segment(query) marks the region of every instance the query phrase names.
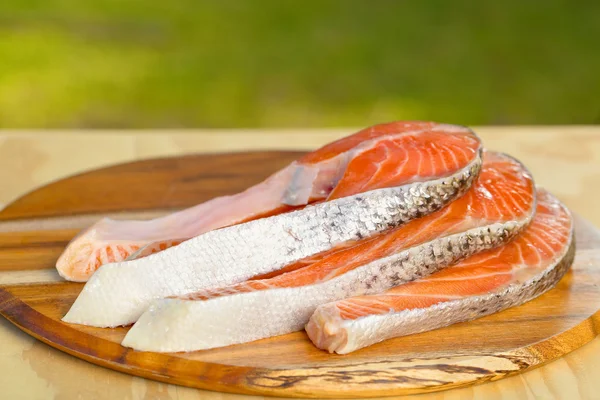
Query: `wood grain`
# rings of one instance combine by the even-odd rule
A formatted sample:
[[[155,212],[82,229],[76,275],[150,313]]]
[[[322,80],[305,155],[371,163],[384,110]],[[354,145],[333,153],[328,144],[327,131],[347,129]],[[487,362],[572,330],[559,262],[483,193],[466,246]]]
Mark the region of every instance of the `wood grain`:
[[[184,156],[173,158],[156,159],[151,162],[143,161],[134,162],[113,166],[78,175],[56,182],[35,190],[7,205],[0,214],[0,221],[56,216],[62,217],[82,214],[119,212],[149,210],[165,210],[181,208],[211,199],[216,196],[237,193],[260,181],[274,171],[286,165],[301,154],[297,152],[242,152],[229,154],[225,157],[218,155]]]
[[[535,367],[575,349],[594,338],[599,327],[596,312],[600,308],[598,258],[599,237],[594,229],[582,220],[577,220],[578,254],[573,269],[554,290],[525,305],[475,321],[413,336],[391,340],[346,356],[330,355],[315,349],[302,332],[230,347],[185,354],[161,354],[136,352],[118,345],[127,328],[101,329],[64,324],[60,320],[81,289],[82,284],[64,283],[11,284],[0,289],[0,313],[26,332],[55,347],[89,361],[121,371],[162,381],[207,389],[241,393],[304,397],[363,397],[427,392],[497,379]],[[0,271],[15,271],[33,268],[51,268],[53,261],[50,253],[40,257],[31,249],[62,247],[76,229],[31,230],[30,219],[55,220],[117,212],[153,212],[191,205],[216,195],[232,192],[226,181],[236,182],[234,191],[256,182],[298,155],[278,152],[185,157],[180,159],[137,162],[84,174],[52,184],[18,200],[0,214],[0,230],[11,234],[0,234]],[[44,197],[52,198],[67,189],[74,198],[69,205],[54,200],[45,205]],[[127,185],[102,191],[97,184],[117,181],[127,175]],[[107,201],[111,195],[120,208]],[[260,167],[253,165],[264,158],[266,162]],[[162,176],[155,187],[153,176]],[[214,175],[214,165],[218,165],[219,176]],[[141,204],[136,200],[143,197],[147,198]],[[10,255],[2,258],[3,249]]]

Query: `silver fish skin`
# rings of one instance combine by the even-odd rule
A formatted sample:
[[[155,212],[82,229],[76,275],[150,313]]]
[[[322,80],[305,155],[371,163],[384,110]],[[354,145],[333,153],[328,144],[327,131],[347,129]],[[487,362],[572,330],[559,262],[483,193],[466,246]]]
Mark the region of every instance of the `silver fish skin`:
[[[62,321],[100,327],[113,327],[134,323],[153,300],[189,293],[208,288],[221,287],[244,281],[255,276],[275,271],[293,262],[329,249],[344,242],[365,238],[435,211],[464,194],[482,169],[482,149],[473,161],[462,169],[447,177],[390,188],[375,190],[322,203],[299,210],[224,228],[202,234],[179,245],[141,259],[104,265],[91,277]]]
[[[346,345],[338,347],[333,351],[339,354],[346,354],[388,339],[434,330],[457,323],[464,322],[483,317],[527,302],[543,294],[554,287],[569,269],[572,264],[575,254],[575,244],[572,240],[566,254],[552,266],[527,281],[517,284],[512,284],[500,291],[450,302],[439,303],[426,309],[416,309],[388,315],[373,315],[343,323],[350,325],[344,327],[348,336]]]
[[[172,298],[155,301],[133,326],[123,340],[121,345],[144,351],[171,352],[200,350],[246,342],[301,330],[319,305],[357,295],[378,293],[398,285],[430,274],[472,254],[501,245],[522,230],[529,222],[529,217],[522,220],[491,224],[433,240],[397,253],[389,257],[378,259],[334,278],[321,283],[300,287],[272,289],[224,296],[201,301]]]
[[[374,314],[351,320],[340,320],[330,324],[330,316],[334,314],[335,303],[320,305],[311,318],[310,323],[321,320],[320,328],[330,330],[326,346],[322,348],[339,354],[346,354],[388,339],[434,330],[457,323],[469,321],[502,311],[508,308],[520,305],[533,299],[552,289],[571,267],[575,256],[575,237],[572,217],[566,208],[562,206],[571,222],[567,244],[546,267],[524,280],[517,279],[515,282],[487,293],[439,303],[426,308],[403,310],[386,314]],[[319,330],[315,329],[309,335],[315,344],[321,340],[311,335],[320,335]]]
[[[391,338],[423,332],[483,317],[527,302],[543,294],[554,287],[569,269],[574,259],[575,253],[575,242],[572,240],[565,255],[553,265],[527,281],[516,284],[512,284],[498,292],[451,302],[441,303],[428,308],[426,312],[422,310],[410,310],[386,317],[374,315],[356,320],[356,328],[346,329],[353,334],[348,340],[349,345],[334,351],[339,354],[345,354]]]

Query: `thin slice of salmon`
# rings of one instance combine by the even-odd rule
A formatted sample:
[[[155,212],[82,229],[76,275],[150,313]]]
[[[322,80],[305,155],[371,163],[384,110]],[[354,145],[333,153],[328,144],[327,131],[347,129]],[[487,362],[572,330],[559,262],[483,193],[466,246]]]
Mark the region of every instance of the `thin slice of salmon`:
[[[363,158],[368,159],[359,168],[374,164],[379,168],[389,168],[388,163],[396,164],[396,170],[387,172],[384,184],[375,177],[356,186],[357,194],[347,196],[347,191],[340,198],[333,192],[330,199],[298,210],[210,231],[163,251],[135,260],[103,265],[89,280],[64,320],[69,322],[100,326],[114,326],[132,323],[143,313],[152,300],[191,292],[208,288],[222,287],[244,281],[258,275],[274,272],[289,264],[350,241],[371,236],[437,210],[462,195],[476,178],[481,168],[481,156],[478,139],[467,129],[443,125],[430,125],[420,130],[408,130],[412,125],[399,124],[396,130],[405,129],[399,135],[380,133],[377,140],[368,136],[355,146],[350,161]],[[440,157],[420,155],[431,147],[431,140],[437,141],[436,149],[456,149],[467,162],[463,169],[453,170],[462,163],[452,163],[444,158],[445,150],[437,153]],[[408,159],[395,159],[395,148],[411,148]],[[357,135],[370,135],[392,129],[393,125],[384,125]],[[322,157],[329,161],[350,156],[348,151],[332,158],[327,146]],[[437,159],[438,167],[413,169],[413,164],[432,163],[431,158]],[[386,156],[382,159],[368,153],[374,149],[380,149]],[[291,190],[295,195],[304,191],[304,184]],[[349,173],[338,182],[355,179]],[[456,137],[464,145],[455,144]]]
[[[568,211],[556,198],[541,189],[538,193],[537,213],[531,225],[513,241],[499,248],[475,255],[456,265],[422,279],[399,286],[381,294],[351,298],[318,306],[305,329],[313,342],[318,348],[342,354],[348,353],[390,338],[426,331],[477,318],[526,302],[544,293],[555,285],[570,267],[574,256],[573,223]]]
[[[480,162],[481,143],[472,131],[464,127],[428,122],[394,122],[374,126],[332,143],[306,155],[260,183],[236,195],[220,197],[170,215],[147,221],[131,221],[103,219],[74,238],[57,261],[57,271],[66,279],[74,281],[86,281],[101,265],[125,260],[134,253],[141,257],[158,252],[209,231],[259,218],[280,214],[319,201],[337,199],[376,189],[394,187],[459,175],[464,169]],[[453,198],[447,193],[442,197],[433,197],[439,206]]]
[[[266,279],[252,280],[225,288],[201,291],[177,298],[164,299],[154,302],[127,334],[122,344],[136,349],[163,352],[197,350],[234,344],[286,333],[302,329],[318,305],[356,295],[378,293],[400,284],[428,275],[472,254],[501,245],[524,228],[531,221],[535,208],[535,189],[531,176],[521,164],[510,157],[495,153],[485,153],[483,168],[477,181],[466,194],[443,209],[390,231],[349,245],[345,245],[287,267],[285,273]]]

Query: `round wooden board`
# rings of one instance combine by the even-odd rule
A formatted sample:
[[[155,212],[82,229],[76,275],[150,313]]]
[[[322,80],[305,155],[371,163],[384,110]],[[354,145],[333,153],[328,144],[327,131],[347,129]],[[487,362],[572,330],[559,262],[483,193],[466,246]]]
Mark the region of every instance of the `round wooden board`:
[[[199,352],[168,354],[137,352],[119,345],[128,328],[104,329],[65,324],[60,321],[84,285],[61,281],[54,269],[54,262],[66,244],[78,230],[105,214],[126,217],[149,217],[225,194],[237,192],[260,180],[300,155],[292,152],[253,152],[236,154],[202,155],[136,162],[93,171],[59,181],[28,194],[6,207],[0,214],[0,313],[25,332],[56,348],[99,365],[146,378],[217,391],[295,397],[367,397],[429,392],[499,379],[540,365],[576,349],[594,338],[599,328],[597,312],[600,308],[600,234],[582,219],[576,219],[577,255],[572,269],[554,289],[532,302],[485,318],[426,333],[390,340],[348,355],[330,355],[313,347],[303,331],[246,344]]]

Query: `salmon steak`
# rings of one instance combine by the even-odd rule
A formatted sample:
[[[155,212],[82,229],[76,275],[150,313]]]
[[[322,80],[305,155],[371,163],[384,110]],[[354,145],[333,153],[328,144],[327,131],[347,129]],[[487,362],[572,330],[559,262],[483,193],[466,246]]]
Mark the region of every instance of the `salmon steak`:
[[[207,289],[183,296],[156,300],[131,328],[123,341],[123,345],[139,350],[165,352],[200,350],[245,342],[301,330],[319,305],[353,296],[375,294],[431,274],[474,254],[502,245],[524,229],[531,221],[535,212],[536,194],[531,174],[518,161],[498,153],[486,152],[480,176],[466,194],[438,211],[372,237],[340,245],[332,249],[287,265],[275,275],[258,277],[245,282],[216,289]]]
[[[256,276],[273,273],[292,263],[350,242],[370,237],[436,211],[464,194],[481,171],[481,143],[472,131],[462,127],[429,123],[392,123],[372,127],[308,154],[287,169],[276,174],[263,183],[229,200],[214,200],[222,203],[217,214],[228,215],[227,222],[209,225],[213,228],[232,223],[230,213],[238,215],[236,201],[242,201],[243,218],[248,218],[248,207],[252,208],[252,215],[271,213],[281,205],[305,207],[205,232],[178,245],[142,258],[103,265],[91,277],[63,321],[102,327],[125,325],[135,322],[153,300],[213,288],[223,287],[245,281]],[[176,217],[190,221],[188,210]],[[257,196],[260,212],[253,204],[253,196]],[[321,200],[307,206],[315,198]]]
[[[150,255],[213,230],[291,211],[313,203],[334,200],[384,188],[395,188],[395,190],[362,198],[372,206],[397,205],[406,208],[400,213],[380,217],[383,221],[363,229],[348,229],[338,240],[345,240],[360,234],[368,234],[439,208],[459,195],[467,188],[480,167],[481,143],[475,134],[465,127],[425,122],[395,122],[374,126],[332,143],[306,155],[258,184],[238,194],[216,198],[190,208],[152,220],[134,221],[103,219],[74,238],[57,261],[56,267],[61,276],[68,280],[84,282],[102,265]],[[270,220],[268,224],[254,224],[252,229],[238,228],[226,232],[243,241],[247,233],[263,235],[261,227],[266,228],[274,221]],[[330,213],[344,209],[349,201],[342,201],[321,207],[321,213]],[[310,215],[318,212],[314,209],[302,215]],[[188,250],[199,246],[195,243],[188,246]],[[205,260],[193,260],[202,264]]]
[[[553,287],[569,269],[575,254],[573,223],[570,213],[557,199],[543,190],[539,190],[536,216],[529,227],[512,241],[504,246],[475,255],[455,265],[424,278],[391,289],[380,294],[355,297],[320,305],[313,314],[305,329],[309,337],[318,348],[341,354],[345,354],[387,339],[426,331],[477,318],[524,303],[542,294]]]

